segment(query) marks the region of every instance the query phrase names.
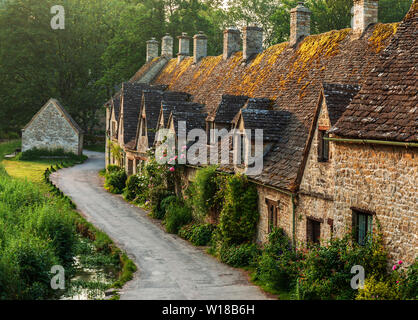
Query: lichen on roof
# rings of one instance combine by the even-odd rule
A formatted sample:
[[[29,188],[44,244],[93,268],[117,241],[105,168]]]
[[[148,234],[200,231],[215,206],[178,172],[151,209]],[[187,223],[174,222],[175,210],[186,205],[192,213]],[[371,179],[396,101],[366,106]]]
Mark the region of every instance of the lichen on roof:
[[[376,25],[374,29],[373,34],[369,39],[369,45],[375,49],[376,53],[378,53],[387,46],[387,39],[393,35],[396,34],[399,23],[383,24],[380,23]]]

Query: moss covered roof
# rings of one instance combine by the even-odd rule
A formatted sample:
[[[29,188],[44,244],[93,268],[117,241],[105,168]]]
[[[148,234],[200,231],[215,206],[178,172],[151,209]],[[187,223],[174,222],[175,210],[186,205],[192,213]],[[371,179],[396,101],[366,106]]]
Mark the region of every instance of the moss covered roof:
[[[379,53],[390,41],[396,31],[396,24],[378,25],[369,28],[361,38],[353,40],[350,28],[307,37],[294,48],[290,47],[287,42],[272,46],[259,54],[246,65],[242,60],[242,52],[237,52],[227,60],[223,60],[221,56],[203,58],[197,65],[190,56],[177,65],[177,59],[171,59],[155,79],[153,84],[166,84],[169,90],[189,92],[194,101],[205,105],[207,113],[212,114],[222,100],[222,95],[241,95],[256,98],[268,98],[274,101],[273,109],[287,111],[290,115],[290,120],[280,140],[265,158],[264,169],[262,174],[254,178],[263,183],[290,190],[296,189],[298,172],[302,162],[305,147],[323,82],[356,85],[360,84],[377,62]]]

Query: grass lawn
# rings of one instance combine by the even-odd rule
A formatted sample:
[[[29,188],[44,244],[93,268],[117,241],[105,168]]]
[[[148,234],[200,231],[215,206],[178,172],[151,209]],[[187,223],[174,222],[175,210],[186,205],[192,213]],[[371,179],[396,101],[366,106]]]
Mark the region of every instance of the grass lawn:
[[[57,163],[57,161],[52,160],[42,161],[44,160],[38,161],[25,161],[7,160],[3,160],[3,165],[10,176],[21,179],[26,179],[32,182],[41,183],[43,180],[43,174],[48,167]]]
[[[0,143],[0,163],[3,159],[3,158],[5,155],[13,153],[16,149],[21,147],[21,141],[19,140],[10,140],[12,141]]]

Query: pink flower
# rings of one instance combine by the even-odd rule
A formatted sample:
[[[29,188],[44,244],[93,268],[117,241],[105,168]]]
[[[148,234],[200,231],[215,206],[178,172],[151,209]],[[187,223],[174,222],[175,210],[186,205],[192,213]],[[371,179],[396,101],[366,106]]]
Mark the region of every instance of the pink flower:
[[[188,147],[186,146],[184,146],[183,145],[182,150],[184,150]]]
[[[172,166],[169,170],[170,172],[174,172],[175,170],[174,166],[173,168]]]
[[[399,282],[400,281],[396,281],[397,285]]]
[[[182,159],[186,158],[185,157],[185,155],[183,154],[179,157]]]
[[[178,157],[179,156],[176,156],[172,159],[176,160]]]
[[[401,260],[399,260],[398,263],[400,265],[404,262]]]
[[[397,269],[397,265],[394,265],[392,268],[393,271]]]

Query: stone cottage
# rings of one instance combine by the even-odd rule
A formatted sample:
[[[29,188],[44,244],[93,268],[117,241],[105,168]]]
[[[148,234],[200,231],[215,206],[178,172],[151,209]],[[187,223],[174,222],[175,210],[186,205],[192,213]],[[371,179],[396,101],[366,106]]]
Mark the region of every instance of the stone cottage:
[[[374,232],[377,223],[381,225],[392,258],[412,262],[417,252],[417,159],[417,57],[416,44],[418,8],[415,0],[403,22],[388,24],[377,23],[378,0],[355,0],[354,21],[353,29],[334,30],[323,34],[310,35],[310,11],[301,3],[291,11],[291,28],[290,41],[262,50],[262,30],[254,26],[243,28],[243,51],[239,51],[241,46],[240,30],[225,29],[223,54],[215,57],[207,56],[205,36],[201,32],[194,37],[193,56],[189,56],[190,38],[185,34],[180,35],[178,58],[172,58],[173,47],[167,36],[163,38],[162,47],[164,54],[158,57],[155,48],[147,51],[147,62],[130,81],[139,85],[147,84],[151,90],[189,94],[190,102],[202,105],[201,113],[206,115],[206,128],[231,128],[244,134],[245,129],[263,129],[263,171],[248,177],[258,188],[260,217],[257,240],[263,243],[274,226],[283,228],[293,240],[294,245],[323,241],[355,231],[358,243],[363,243],[366,232]],[[187,103],[167,101],[162,93],[160,103],[153,104],[153,109],[160,108],[159,119],[142,127],[137,124],[144,136],[151,130],[162,127],[176,129],[172,120],[178,118],[193,122],[196,113],[187,111]],[[140,157],[139,145],[135,141],[123,150],[126,157]],[[149,108],[136,102],[136,117],[148,118]],[[225,165],[218,169],[234,174],[243,168]],[[196,167],[188,165],[187,176],[192,177]],[[209,137],[208,148],[220,143]],[[158,46],[153,40],[147,45]],[[174,111],[169,105],[179,105]],[[126,125],[119,119],[119,127]],[[109,121],[112,110],[108,107]],[[128,173],[135,171],[126,166]],[[156,119],[152,110],[151,119]]]
[[[55,99],[51,98],[34,116],[26,126],[22,130],[22,150],[23,152],[34,148],[51,150],[60,148],[67,152],[71,152],[77,155],[81,155],[83,148],[83,131],[77,124],[61,104]]]

